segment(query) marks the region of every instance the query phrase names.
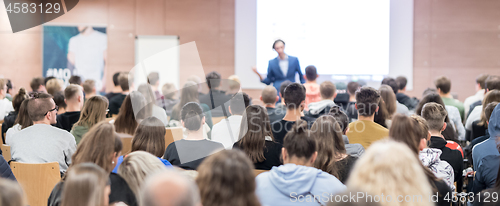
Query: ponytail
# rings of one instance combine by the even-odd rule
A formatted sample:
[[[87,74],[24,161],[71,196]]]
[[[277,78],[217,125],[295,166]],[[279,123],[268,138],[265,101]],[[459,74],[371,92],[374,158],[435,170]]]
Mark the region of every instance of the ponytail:
[[[313,135],[310,131],[307,126],[307,122],[302,120],[298,120],[294,125],[290,131],[285,135],[283,146],[287,151],[290,157],[295,156],[299,158],[303,158],[304,157],[308,159],[317,151],[317,145],[316,140]]]
[[[183,107],[181,111],[181,119],[184,123],[184,127],[188,130],[192,131],[196,131],[200,129],[201,127],[201,122],[203,118],[203,111],[201,107],[198,103],[194,102],[187,102]]]

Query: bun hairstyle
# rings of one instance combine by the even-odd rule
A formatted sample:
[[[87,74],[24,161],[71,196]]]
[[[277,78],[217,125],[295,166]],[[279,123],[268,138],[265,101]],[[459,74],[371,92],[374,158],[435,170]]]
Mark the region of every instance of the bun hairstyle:
[[[304,158],[309,159],[317,150],[317,143],[315,138],[308,128],[306,122],[302,120],[298,120],[289,132],[285,135],[283,147],[287,150],[287,152],[290,157],[294,156],[298,158]]]
[[[12,103],[14,110],[18,113],[20,109],[21,105],[24,100],[29,98],[28,96],[25,88],[21,87],[18,92],[13,98]]]
[[[199,103],[195,102],[188,102],[182,107],[181,114],[181,119],[184,123],[184,127],[189,130],[192,131],[196,131],[200,129],[201,127],[201,122],[204,116],[203,111]]]

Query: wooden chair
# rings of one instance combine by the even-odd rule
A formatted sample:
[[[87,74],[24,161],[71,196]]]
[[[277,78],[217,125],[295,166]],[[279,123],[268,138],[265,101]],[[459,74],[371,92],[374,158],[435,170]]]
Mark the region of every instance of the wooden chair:
[[[0,120],[0,125],[3,124],[4,120],[2,119],[2,120]],[[0,126],[1,127],[1,126]]]
[[[165,149],[171,143],[178,140],[183,139],[183,128],[181,127],[169,127],[171,128],[166,128],[165,139]]]
[[[212,121],[213,125],[214,125],[218,123],[227,117],[223,116],[221,117],[212,117]]]
[[[268,170],[261,170],[255,169],[254,172],[255,177],[256,177],[260,174],[264,172],[270,171]]]
[[[117,133],[117,135],[121,138],[122,144],[122,150],[121,152],[124,156],[131,152],[131,149],[133,136],[129,135],[130,134]]]
[[[11,153],[10,146],[3,144],[1,145],[0,146],[1,151],[2,149],[2,154],[4,158],[7,162],[11,160]]]
[[[60,181],[61,177],[59,166],[59,163],[57,162],[34,164],[27,163],[11,162],[11,168],[14,175],[26,194],[29,206],[47,206],[47,201],[54,186]]]

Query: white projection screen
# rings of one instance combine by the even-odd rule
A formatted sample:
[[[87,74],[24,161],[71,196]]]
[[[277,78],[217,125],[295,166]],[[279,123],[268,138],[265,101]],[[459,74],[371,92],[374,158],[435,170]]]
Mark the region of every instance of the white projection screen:
[[[261,74],[267,73],[268,61],[278,55],[272,48],[272,43],[277,39],[283,39],[286,43],[285,52],[290,55],[298,57],[302,71],[309,65],[315,65],[320,75],[351,77],[360,77],[374,81],[379,81],[385,76],[395,76],[403,75],[408,78],[408,90],[412,90],[413,68],[413,0],[307,0],[236,0],[235,19],[235,71],[238,76],[244,76],[249,78],[242,78],[242,87],[248,89],[259,89],[265,86],[251,70],[251,66],[256,66]]]

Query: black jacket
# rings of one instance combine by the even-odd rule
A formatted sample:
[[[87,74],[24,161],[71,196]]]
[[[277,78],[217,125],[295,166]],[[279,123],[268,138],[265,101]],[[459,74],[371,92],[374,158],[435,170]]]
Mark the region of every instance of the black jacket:
[[[396,96],[398,102],[404,105],[410,110],[414,110],[417,106],[419,102],[419,100],[415,98],[411,98],[408,96],[402,93],[397,93]]]
[[[0,149],[0,177],[3,178],[11,179],[12,180],[16,180],[15,176],[14,176],[8,163],[4,158]]]
[[[117,95],[116,95],[109,100],[109,113],[112,114],[118,114],[120,108],[124,100],[127,95],[121,94]]]
[[[79,120],[80,116],[80,111],[76,111],[74,112],[68,112],[58,115],[57,116],[56,121],[57,119],[57,124],[56,122],[55,126],[61,129],[63,129],[69,132],[70,132],[74,124]]]
[[[430,140],[430,144],[429,147],[432,148],[440,149],[442,152],[440,159],[445,161],[449,163],[452,167],[454,171],[455,182],[457,183],[457,192],[461,192],[462,191],[463,179],[462,175],[463,167],[463,158],[461,152],[458,150],[453,150],[447,147],[446,146],[447,143],[445,139],[436,136],[432,136]]]
[[[203,95],[199,96],[199,99],[200,103],[203,103],[209,106],[210,110],[211,108],[212,117],[215,117],[230,116],[229,109],[228,111],[229,101],[232,98],[228,95],[226,95],[224,91],[218,90],[210,90],[208,93]]]
[[[1,134],[3,143],[5,144],[5,138],[4,134],[8,131],[7,130],[13,126],[17,117],[17,112],[13,111],[14,112],[10,112],[5,118],[4,116],[4,122],[2,124]]]

